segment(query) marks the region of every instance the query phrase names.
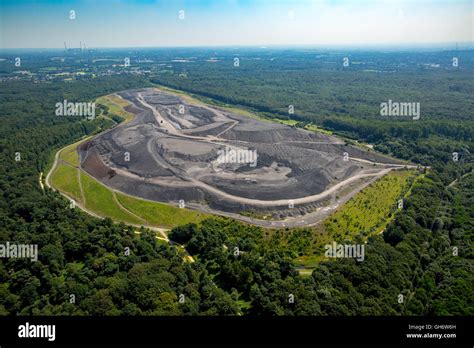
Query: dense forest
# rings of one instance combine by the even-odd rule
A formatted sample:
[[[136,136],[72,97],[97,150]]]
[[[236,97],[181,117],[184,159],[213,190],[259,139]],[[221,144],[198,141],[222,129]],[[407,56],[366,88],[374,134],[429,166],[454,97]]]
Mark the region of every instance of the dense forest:
[[[221,65],[186,67],[186,78],[180,77],[182,67],[155,76],[150,80],[134,76],[112,76],[86,80],[32,84],[26,81],[4,81],[1,88],[0,163],[0,241],[39,245],[39,259],[36,263],[26,259],[0,259],[0,315],[231,315],[252,314],[291,315],[474,315],[474,197],[473,161],[471,156],[474,108],[472,99],[473,81],[457,70],[438,73],[419,67],[402,75],[368,75],[360,69],[349,72],[335,67],[311,75],[295,63],[291,55],[286,57],[286,67],[277,62],[265,69],[254,60],[237,72]],[[169,238],[184,245],[196,262],[187,262],[177,248],[156,239],[151,231],[136,233],[132,227],[94,218],[70,206],[68,201],[56,192],[39,186],[39,174],[46,171],[56,150],[82,137],[112,126],[112,122],[102,119],[88,120],[54,116],[54,104],[61,100],[87,101],[112,92],[136,87],[149,86],[153,82],[185,90],[220,103],[240,105],[267,117],[288,118],[287,104],[295,104],[295,114],[290,117],[302,122],[313,123],[346,137],[373,143],[378,150],[431,167],[425,176],[415,183],[403,206],[383,234],[369,239],[364,263],[349,258],[321,262],[310,276],[300,276],[291,260],[310,249],[311,229],[269,231],[223,218],[211,218],[198,225],[186,225],[173,229]],[[427,103],[427,114],[417,122],[405,120],[382,120],[372,115],[381,100],[409,97],[412,92]],[[453,161],[452,152],[459,152],[459,161]]]

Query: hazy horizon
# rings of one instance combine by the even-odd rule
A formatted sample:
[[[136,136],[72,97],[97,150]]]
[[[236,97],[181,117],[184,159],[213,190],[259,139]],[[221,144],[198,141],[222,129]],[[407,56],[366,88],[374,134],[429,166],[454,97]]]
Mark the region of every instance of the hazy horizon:
[[[317,50],[339,50],[370,51],[379,51],[383,50],[392,51],[438,51],[443,50],[447,51],[456,50],[474,50],[474,43],[470,42],[451,42],[449,43],[430,43],[398,44],[389,45],[385,44],[357,45],[358,44],[320,45],[269,45],[265,46],[251,45],[216,45],[212,46],[208,45],[204,45],[162,46],[135,46],[113,47],[88,47],[83,51],[105,51],[124,50],[128,49],[133,50],[149,50],[172,49],[201,49],[236,50],[241,49],[264,50],[302,50],[306,49]],[[64,51],[64,47],[0,47],[0,52],[17,51]],[[68,49],[79,49],[79,45],[68,45]]]
[[[107,0],[96,2],[89,0],[60,1],[4,0],[0,6],[0,48],[5,49],[37,48],[42,49],[64,49],[64,41],[69,48],[79,47],[80,42],[90,48],[131,48],[210,47],[313,46],[318,47],[353,46],[357,47],[384,46],[422,46],[455,43],[472,43],[474,28],[473,24],[474,12],[471,0],[351,0],[301,0],[297,1],[243,0],[191,0],[165,1],[143,0]],[[76,18],[71,19],[71,10]]]

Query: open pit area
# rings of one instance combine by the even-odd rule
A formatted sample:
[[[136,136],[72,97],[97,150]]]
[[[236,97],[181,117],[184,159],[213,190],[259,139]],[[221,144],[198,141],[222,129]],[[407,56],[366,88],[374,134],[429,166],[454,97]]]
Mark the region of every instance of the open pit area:
[[[208,105],[156,88],[148,88],[115,93],[129,104],[123,108],[135,116],[131,122],[120,124],[84,143],[78,148],[81,168],[112,189],[145,199],[179,205],[207,212],[229,216],[255,224],[273,227],[291,227],[315,224],[371,182],[404,164],[371,151],[348,145],[336,137],[246,116],[223,108]]]

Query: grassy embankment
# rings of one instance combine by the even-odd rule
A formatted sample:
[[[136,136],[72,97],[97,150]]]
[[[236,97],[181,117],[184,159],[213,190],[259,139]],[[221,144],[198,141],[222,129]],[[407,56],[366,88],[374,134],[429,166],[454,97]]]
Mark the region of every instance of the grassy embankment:
[[[300,267],[310,269],[315,267],[320,261],[325,260],[324,253],[324,245],[336,241],[340,243],[348,243],[365,242],[368,237],[380,234],[394,217],[398,209],[398,201],[409,194],[413,182],[417,174],[416,170],[396,170],[379,179],[358,193],[329,217],[319,226],[312,228],[310,234],[301,231],[288,239],[288,244],[298,244],[302,240],[306,240],[306,245],[299,245],[300,255],[295,258],[295,264]],[[298,239],[298,234],[303,238]]]

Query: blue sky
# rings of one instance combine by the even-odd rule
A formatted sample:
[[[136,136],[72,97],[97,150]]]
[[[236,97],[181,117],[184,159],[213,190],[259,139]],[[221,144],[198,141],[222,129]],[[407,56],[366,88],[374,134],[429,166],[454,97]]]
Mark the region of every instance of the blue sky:
[[[69,47],[78,47],[81,40],[89,47],[135,47],[249,45],[256,46],[279,45],[328,45],[405,44],[451,42],[472,42],[474,30],[473,0],[269,0],[90,0],[65,1],[53,0],[46,1],[0,0],[0,48],[61,48],[65,40]],[[74,20],[69,19],[69,10],[74,10],[77,16]],[[179,19],[180,11],[184,11],[184,19]]]

